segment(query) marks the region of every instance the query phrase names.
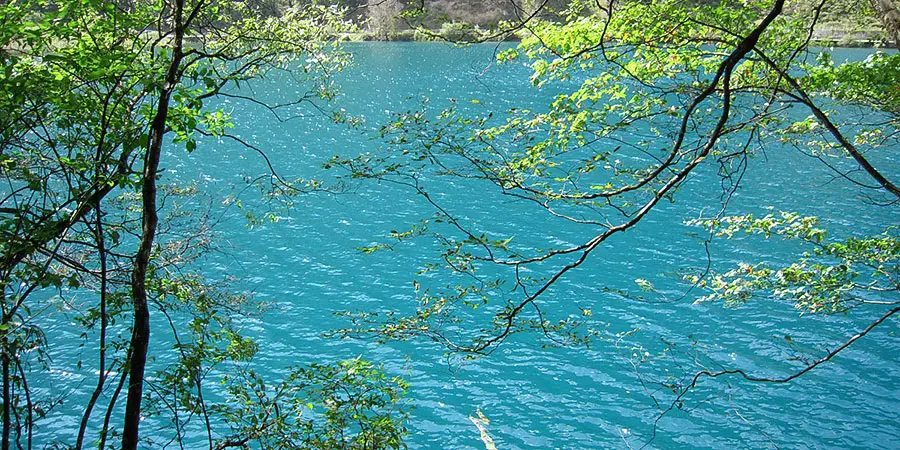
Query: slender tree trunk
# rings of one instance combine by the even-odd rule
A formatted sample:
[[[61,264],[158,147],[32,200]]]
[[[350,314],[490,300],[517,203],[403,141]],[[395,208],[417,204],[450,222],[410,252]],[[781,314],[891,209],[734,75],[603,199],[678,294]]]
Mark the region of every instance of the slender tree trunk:
[[[2,381],[3,411],[2,436],[0,436],[0,449],[5,450],[9,450],[10,446],[11,422],[12,420],[11,407],[12,402],[11,393],[10,361],[8,335],[7,337],[8,330],[4,330],[2,339],[0,339],[0,359],[2,359]],[[0,306],[2,306],[2,324],[6,326],[9,322],[6,301],[6,283],[0,283]]]
[[[25,425],[27,436],[27,449],[30,450],[33,448],[34,405],[34,404],[31,398],[30,389],[28,386],[26,374],[20,361],[17,361],[16,367],[20,377],[22,385],[22,389],[25,397],[27,410]],[[17,437],[17,446],[20,450],[22,448]],[[19,435],[22,433],[19,430]]]
[[[12,399],[11,394],[10,360],[8,340],[5,335],[2,339],[2,360],[3,394],[3,413],[2,436],[2,442],[0,442],[0,449],[5,450],[10,450],[10,445],[11,423],[12,419],[11,408]]]
[[[100,432],[98,445],[97,446],[98,450],[106,450],[106,443],[110,428],[109,425],[111,421],[113,411],[123,388],[127,377],[124,366],[123,365],[121,375],[119,376],[119,380],[107,406],[102,427]],[[130,360],[130,354],[125,358]]]
[[[145,370],[150,336],[150,322],[146,285],[147,273],[158,221],[157,208],[157,190],[156,183],[163,139],[166,129],[166,122],[171,96],[180,78],[180,65],[183,58],[183,46],[184,26],[183,22],[184,0],[175,0],[173,13],[174,25],[174,36],[171,61],[167,71],[165,81],[159,97],[156,114],[150,126],[148,146],[144,161],[144,168],[142,178],[142,235],[132,275],[133,329],[130,347],[132,353],[129,365],[129,376],[122,444],[122,450],[136,450],[139,439],[139,427]]]
[[[84,411],[76,441],[75,450],[82,450],[86,429],[93,409],[103,390],[107,376],[106,370],[106,335],[108,326],[107,305],[107,286],[108,282],[107,259],[103,226],[101,205],[95,206],[96,216],[95,232],[100,260],[101,279],[100,284],[100,319],[101,323],[99,341],[99,371],[97,385]]]
[[[147,357],[150,333],[149,322],[149,311],[145,284],[151,249],[155,236],[158,219],[156,211],[156,189],[155,180],[158,168],[159,150],[154,152],[153,147],[161,144],[161,137],[151,137],[151,143],[146,156],[143,180],[143,219],[142,236],[132,275],[133,329],[130,345],[132,355],[129,364],[129,376],[122,446],[122,450],[136,450],[138,443],[138,432],[144,380],[144,373]],[[161,98],[160,105],[165,104]],[[153,142],[159,141],[158,145]]]

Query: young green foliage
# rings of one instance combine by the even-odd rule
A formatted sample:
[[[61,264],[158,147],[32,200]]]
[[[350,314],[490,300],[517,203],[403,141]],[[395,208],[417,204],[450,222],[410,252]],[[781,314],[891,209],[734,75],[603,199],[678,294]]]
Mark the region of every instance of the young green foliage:
[[[300,104],[331,101],[336,93],[331,74],[342,69],[349,58],[338,47],[341,34],[354,28],[337,7],[316,4],[292,8],[276,16],[264,16],[246,2],[177,0],[172,2],[84,0],[22,0],[0,5],[0,182],[0,336],[2,351],[2,448],[59,445],[80,449],[94,441],[102,449],[121,435],[123,448],[136,448],[139,442],[165,444],[185,439],[184,429],[199,424],[213,446],[213,434],[222,432],[204,393],[218,382],[210,374],[228,364],[249,364],[257,345],[238,333],[234,318],[259,313],[257,304],[243,297],[223,294],[196,270],[215,238],[196,185],[155,184],[167,176],[158,169],[169,141],[189,152],[209,150],[200,144],[202,136],[233,140],[265,160],[267,150],[230,134],[233,124],[227,109],[208,107],[213,98],[264,105],[280,121],[280,110]],[[94,360],[79,358],[77,369],[96,373],[96,386],[84,405],[80,428],[72,442],[56,442],[60,437],[46,431],[41,420],[57,401],[29,388],[28,378],[41,375],[46,354],[67,343],[45,340],[42,327],[59,306],[64,311],[72,308],[82,347],[93,348]],[[269,105],[243,94],[239,89],[273,73],[287,71],[308,91],[282,104]],[[147,347],[151,312],[171,328],[174,359],[161,358],[157,382],[144,391],[143,363],[160,349]],[[270,166],[267,176],[249,178],[269,199],[286,199],[322,186],[314,181],[284,179]],[[382,431],[359,433],[396,446],[402,437],[402,413],[395,422],[378,415],[359,417],[357,422]],[[396,399],[394,386],[379,386],[388,399],[383,404],[352,389],[369,389],[378,372],[369,366],[360,378],[346,378],[348,392],[368,400],[361,407],[373,411]],[[171,436],[139,437],[137,425],[142,416],[172,420]],[[339,374],[323,364],[309,369],[322,382]],[[284,379],[281,389],[294,389],[305,377]],[[117,406],[127,401],[124,430]],[[242,408],[264,410],[273,405],[247,404]],[[267,411],[272,420],[287,420],[280,412]]]
[[[688,281],[699,284],[712,292],[700,298],[696,302],[722,301],[729,306],[738,306],[753,298],[768,297],[791,302],[802,312],[815,313],[827,313],[844,312],[851,308],[867,304],[883,304],[900,291],[900,285],[897,280],[900,273],[900,241],[894,228],[887,230],[884,234],[829,242],[823,229],[819,228],[817,218],[782,212],[778,217],[771,214],[761,218],[750,216],[728,216],[717,219],[692,221],[688,224],[705,227],[716,236],[732,237],[739,233],[760,235],[768,239],[771,235],[802,242],[813,248],[795,262],[784,266],[775,266],[765,263],[740,263],[735,269],[701,278],[690,275]]]

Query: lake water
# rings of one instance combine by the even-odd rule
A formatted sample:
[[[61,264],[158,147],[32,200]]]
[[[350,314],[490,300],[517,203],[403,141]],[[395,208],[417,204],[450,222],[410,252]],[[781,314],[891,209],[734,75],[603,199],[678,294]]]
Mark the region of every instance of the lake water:
[[[244,330],[260,340],[259,370],[275,375],[288,366],[343,359],[360,355],[409,380],[412,411],[408,444],[412,449],[485,448],[470,418],[480,411],[491,420],[486,428],[499,449],[639,448],[649,442],[649,448],[900,448],[899,323],[893,318],[826,365],[787,385],[753,384],[734,377],[704,380],[679,408],[658,419],[673,395],[659,385],[671,376],[680,381],[705,367],[713,370],[739,368],[761,376],[785,376],[800,367],[794,356],[820,357],[883,313],[878,307],[835,316],[802,316],[789,305],[761,299],[736,310],[713,304],[693,305],[696,292],[678,301],[681,292],[666,273],[705,266],[706,256],[698,231],[682,223],[720,205],[714,165],[710,164],[684,187],[675,203],[665,203],[634,230],[613,238],[582,267],[570,273],[540,301],[544,311],[554,320],[591,308],[591,325],[608,337],[587,348],[541,348],[547,340],[535,335],[517,335],[489,357],[468,361],[445,358],[443,347],[424,341],[384,344],[323,338],[322,332],[350,325],[335,311],[412,311],[415,306],[413,279],[439,287],[448,280],[417,278],[416,271],[435,257],[433,244],[425,240],[366,256],[354,249],[380,241],[392,230],[404,228],[433,212],[414,192],[385,184],[359,183],[342,195],[306,195],[277,222],[250,229],[237,211],[227,210],[219,228],[229,254],[209,263],[209,276],[234,275],[240,287],[273,306],[262,320],[247,320]],[[435,113],[453,97],[474,113],[502,115],[509,107],[538,108],[567,86],[530,87],[528,69],[519,64],[493,66],[494,45],[458,49],[442,44],[383,43],[354,45],[355,65],[338,78],[344,89],[338,105],[367,119],[359,130],[331,124],[307,108],[306,116],[279,124],[264,110],[243,105],[233,107],[237,134],[268,149],[272,162],[285,177],[335,176],[318,168],[332,156],[376,152],[385,144],[372,138],[373,130],[390,119],[390,113],[417,109],[427,96]],[[833,177],[820,163],[788,149],[769,148],[765,156],[750,160],[743,186],[729,207],[734,214],[790,210],[821,217],[836,237],[878,231],[898,222],[898,207],[874,207],[861,201],[857,188]],[[515,242],[545,243],[545,247],[580,242],[598,231],[554,220],[527,205],[461,185],[439,186],[445,206],[479,229],[516,235]],[[232,145],[206,140],[190,157],[173,148],[163,159],[168,176],[204,180],[204,187],[217,198],[233,194],[243,175],[265,172],[261,159]],[[738,261],[786,262],[792,258],[776,245],[752,238],[713,242],[709,248],[716,268],[726,268]],[[671,301],[648,295],[644,302],[622,297],[616,289],[639,293],[634,280],[642,277],[666,288]],[[269,100],[288,99],[298,89],[285,78],[254,87],[254,94]],[[879,160],[888,175],[900,174],[900,158]],[[141,431],[154,433],[151,423]]]

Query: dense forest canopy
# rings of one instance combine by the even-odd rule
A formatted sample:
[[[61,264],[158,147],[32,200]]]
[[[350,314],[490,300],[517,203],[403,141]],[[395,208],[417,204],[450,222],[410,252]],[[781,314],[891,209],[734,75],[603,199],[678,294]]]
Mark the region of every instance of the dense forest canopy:
[[[542,297],[622,233],[641,230],[641,222],[666,201],[678,204],[680,192],[702,169],[713,165],[718,175],[709,212],[690,222],[711,240],[742,235],[780,238],[801,249],[789,265],[750,260],[730,269],[684,272],[678,282],[686,300],[739,306],[763,297],[791,303],[805,316],[873,311],[877,317],[815,358],[797,361],[786,374],[760,375],[739,368],[696,369],[691,376],[666,382],[657,422],[709,378],[736,376],[755,382],[789,383],[829,361],[900,313],[900,244],[895,223],[867,236],[823,229],[816,218],[790,211],[758,216],[729,209],[729,201],[740,188],[748,162],[776,144],[817,160],[841,182],[860,187],[859,207],[895,212],[900,198],[896,153],[900,107],[897,52],[874,51],[864,61],[835,61],[811,44],[863,23],[866,43],[897,47],[900,15],[893,1],[787,3],[783,0],[705,2],[497,1],[358,2],[21,0],[0,5],[0,182],[0,358],[3,406],[0,448],[133,448],[177,444],[200,429],[209,448],[402,448],[408,414],[401,398],[409,385],[359,358],[341,362],[301,361],[278,379],[265,379],[251,364],[260,344],[243,335],[237,321],[259,312],[257,301],[203,275],[204,257],[217,249],[216,221],[203,206],[211,200],[193,182],[174,179],[161,169],[172,152],[203,150],[204,141],[230,141],[266,164],[266,171],[245,180],[270,208],[289,212],[299,196],[338,191],[350,184],[377,182],[401,186],[435,213],[362,252],[388,251],[410,240],[430,240],[440,252],[423,267],[429,283],[415,281],[417,307],[413,315],[365,310],[344,313],[351,323],[335,334],[389,340],[427,338],[466,358],[490,354],[518,333],[535,332],[562,346],[590,344],[598,335],[582,327],[579,317],[547,321]],[[334,75],[352,63],[341,42],[367,29],[370,36],[389,38],[399,29],[418,27],[426,38],[522,39],[521,44],[497,54],[497,63],[524,62],[531,68],[534,87],[571,82],[571,88],[538,112],[519,108],[479,116],[455,105],[436,114],[425,110],[400,113],[380,130],[384,152],[337,156],[327,165],[340,180],[291,178],[269,162],[268,149],[232,133],[233,118],[218,100],[263,107],[275,115],[296,105],[310,105],[326,120],[355,125],[340,109]],[[512,235],[492,235],[442,203],[430,189],[457,180],[482,182],[498,194],[537,209],[552,221],[579,224],[590,236],[568,246],[520,245]],[[47,340],[43,321],[57,309],[70,311],[86,352],[75,364],[96,374],[85,398],[56,398],[41,387],[55,341]],[[258,80],[288,73],[300,92],[287,103],[269,104],[248,93]],[[72,436],[40,438],[50,412],[61,406],[77,412],[79,428]],[[151,436],[140,431],[142,416],[171,424],[169,436]],[[452,34],[434,32],[457,19],[482,25],[477,31]],[[246,208],[251,224],[276,215]],[[165,334],[171,348],[156,348],[150,337]],[[658,291],[637,273],[638,286],[651,296]]]

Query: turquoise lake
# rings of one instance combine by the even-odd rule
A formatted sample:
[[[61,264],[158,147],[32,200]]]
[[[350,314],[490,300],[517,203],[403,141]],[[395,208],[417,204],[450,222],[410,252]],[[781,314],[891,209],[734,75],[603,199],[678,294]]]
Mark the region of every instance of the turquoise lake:
[[[470,417],[482,412],[491,422],[485,427],[499,449],[710,448],[900,448],[900,374],[898,368],[900,322],[892,318],[833,360],[789,384],[754,384],[733,376],[703,380],[685,402],[659,419],[674,397],[660,384],[670,378],[682,381],[700,370],[742,369],[757,376],[785,376],[803,367],[794,357],[820,358],[885,312],[873,306],[838,315],[805,316],[787,304],[761,298],[734,310],[718,304],[693,304],[700,291],[685,293],[675,272],[707,265],[702,232],[683,223],[721,207],[716,164],[707,164],[677,193],[675,203],[664,202],[632,231],[613,237],[581,267],[569,273],[539,302],[553,321],[591,309],[590,325],[605,336],[588,347],[546,348],[547,339],[535,333],[515,335],[490,356],[468,361],[445,356],[446,348],[426,340],[387,343],[322,337],[324,332],[350,325],[337,311],[414,311],[414,282],[439,287],[453,280],[421,277],[416,272],[437,257],[435,244],[426,238],[367,256],[356,248],[386,241],[390,230],[402,230],[434,211],[410,189],[373,182],[351,182],[345,193],[304,195],[277,222],[249,228],[240,211],[221,206],[223,198],[238,194],[253,206],[254,192],[240,192],[244,177],[266,173],[261,158],[229,143],[205,139],[190,156],[172,145],[163,160],[164,178],[197,179],[214,200],[223,253],[214,255],[203,269],[212,279],[234,276],[238,288],[271,305],[264,317],[245,320],[244,330],[262,344],[254,367],[273,376],[292,366],[361,356],[410,381],[409,404],[412,408],[408,446],[412,449],[482,449],[486,447]],[[320,169],[332,156],[385,151],[385,142],[373,138],[378,127],[390,120],[392,113],[418,109],[429,98],[428,113],[435,114],[454,99],[470,113],[502,117],[510,107],[539,109],[574,83],[532,88],[525,65],[492,63],[497,46],[485,45],[459,49],[444,44],[377,43],[351,45],[355,63],[336,78],[343,90],[335,105],[366,119],[358,129],[331,123],[309,107],[297,110],[304,116],[281,123],[264,110],[238,101],[224,103],[238,125],[232,132],[264,148],[282,176],[332,179],[341,173]],[[836,238],[880,231],[900,222],[900,209],[866,204],[858,187],[837,178],[821,162],[775,145],[749,162],[741,187],[728,206],[732,214],[792,211],[821,217],[824,225]],[[520,245],[559,247],[589,240],[598,230],[553,219],[539,208],[501,196],[479,183],[448,185],[426,179],[455,216],[484,232],[512,235]],[[783,263],[792,259],[785,246],[758,238],[716,239],[708,246],[713,268],[726,270],[739,261]],[[277,76],[246,91],[263,100],[279,102],[303,91],[286,77]],[[900,154],[875,160],[888,176],[900,176]],[[641,293],[634,279],[646,279],[660,287],[663,296]],[[53,428],[63,436],[76,419],[62,419]],[[865,51],[848,49],[839,55],[858,59]],[[80,377],[58,357],[58,369]],[[153,434],[156,424],[148,420],[141,432]],[[646,297],[642,301],[622,295],[623,290]],[[150,353],[170,351],[159,343]],[[92,382],[85,381],[79,389],[88,393]]]

